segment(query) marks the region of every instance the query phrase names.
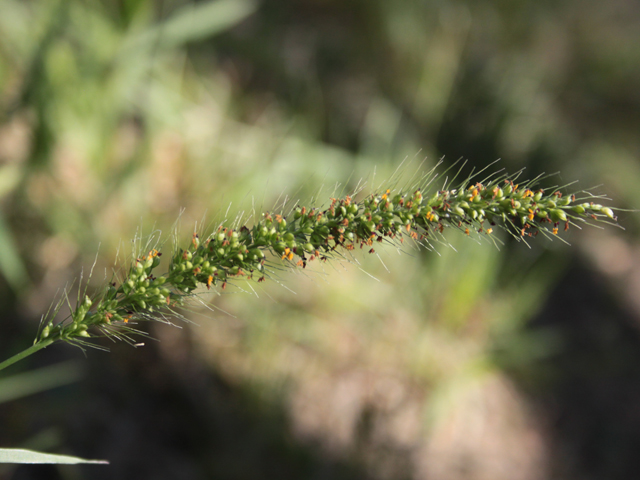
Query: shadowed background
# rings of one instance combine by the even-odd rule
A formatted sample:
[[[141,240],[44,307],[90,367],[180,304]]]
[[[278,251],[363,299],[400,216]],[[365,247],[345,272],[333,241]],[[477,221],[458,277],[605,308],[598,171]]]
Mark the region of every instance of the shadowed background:
[[[640,6],[631,0],[534,1],[234,0],[3,0],[0,4],[0,345],[2,360],[32,344],[40,318],[60,291],[96,264],[88,289],[98,288],[114,267],[127,264],[134,236],[162,230],[168,251],[178,217],[178,238],[188,242],[195,224],[212,224],[245,212],[276,209],[285,197],[328,200],[336,191],[352,191],[362,178],[377,188],[406,159],[405,176],[464,158],[470,171],[502,158],[492,169],[525,170],[522,178],[560,171],[547,185],[581,182],[568,188],[607,193],[616,207],[640,208],[635,182],[640,179]],[[0,444],[111,460],[110,467],[2,467],[0,477],[10,479],[436,479],[624,479],[636,476],[640,443],[640,252],[638,215],[620,213],[623,227],[565,232],[571,245],[539,239],[529,248],[506,237],[500,250],[451,233],[452,250],[378,249],[380,257],[356,255],[361,267],[343,261],[318,267],[308,275],[286,270],[253,292],[242,284],[203,298],[213,309],[193,308],[181,330],[154,323],[147,328],[155,339],[141,349],[101,342],[111,353],[55,345],[4,372],[0,380]]]

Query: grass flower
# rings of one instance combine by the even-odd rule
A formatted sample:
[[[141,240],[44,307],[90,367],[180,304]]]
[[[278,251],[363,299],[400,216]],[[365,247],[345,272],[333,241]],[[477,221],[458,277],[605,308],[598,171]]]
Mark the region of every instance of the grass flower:
[[[252,225],[220,226],[204,238],[195,232],[188,245],[169,253],[169,268],[163,273],[157,273],[164,253],[152,247],[134,260],[122,278],[115,279],[93,298],[83,293],[67,319],[56,320],[64,301],[59,302],[43,319],[39,332],[32,347],[0,364],[1,369],[59,340],[82,346],[89,345],[92,338],[103,337],[135,343],[134,337],[143,333],[135,325],[142,321],[155,320],[166,321],[200,288],[223,288],[238,277],[259,283],[269,278],[275,262],[283,262],[294,268],[306,268],[310,262],[326,261],[354,250],[375,253],[374,245],[380,243],[399,244],[408,238],[427,248],[444,240],[445,232],[458,229],[467,235],[489,238],[494,243],[499,241],[494,233],[495,228],[502,228],[525,242],[539,235],[554,237],[564,230],[595,220],[618,224],[613,210],[598,203],[603,198],[585,192],[567,195],[558,188],[547,190],[536,188],[542,177],[520,184],[515,183],[518,176],[493,175],[481,181],[474,181],[475,174],[452,189],[449,181],[442,190],[431,191],[436,176],[433,170],[410,188],[391,188],[356,199],[359,195],[331,198],[328,208],[296,205],[286,213],[264,213]]]

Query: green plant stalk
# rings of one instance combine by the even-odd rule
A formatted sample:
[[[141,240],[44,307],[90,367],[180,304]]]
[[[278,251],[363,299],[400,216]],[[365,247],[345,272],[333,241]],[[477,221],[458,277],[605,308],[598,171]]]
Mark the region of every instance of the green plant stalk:
[[[24,350],[4,361],[0,363],[0,371],[19,361],[54,343],[55,339],[45,339],[39,341],[30,347]]]
[[[561,224],[565,230],[579,222],[588,223],[588,219],[617,222],[613,210],[592,201],[600,198],[584,192],[580,199],[573,195],[563,195],[557,188],[547,194],[542,190],[533,191],[535,180],[520,186],[504,175],[473,184],[468,177],[459,187],[423,195],[434,178],[427,176],[412,189],[372,194],[357,202],[348,196],[340,199],[333,198],[327,209],[297,206],[287,215],[266,213],[252,226],[243,225],[235,229],[222,225],[203,240],[194,232],[191,245],[174,251],[167,273],[155,275],[162,253],[154,249],[135,259],[123,279],[112,282],[94,297],[84,296],[65,320],[55,322],[57,311],[44,317],[34,346],[0,364],[1,369],[59,340],[80,345],[92,345],[86,339],[104,336],[134,344],[133,336],[144,333],[134,327],[140,321],[165,319],[176,314],[176,310],[198,288],[220,285],[223,290],[229,281],[241,278],[261,282],[270,276],[271,269],[264,252],[271,253],[290,265],[305,268],[309,262],[327,260],[359,247],[372,254],[376,243],[402,243],[406,236],[427,247],[434,241],[442,241],[445,229],[457,229],[468,235],[486,236],[496,242],[494,228],[501,227],[524,241],[541,233],[548,237],[558,235]]]

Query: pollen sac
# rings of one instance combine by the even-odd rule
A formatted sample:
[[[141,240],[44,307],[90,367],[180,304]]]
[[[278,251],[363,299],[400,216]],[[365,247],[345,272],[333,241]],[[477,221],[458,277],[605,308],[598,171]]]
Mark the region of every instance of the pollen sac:
[[[88,310],[91,306],[93,302],[92,302],[91,298],[87,295],[85,295],[83,306]]]
[[[601,210],[601,212],[611,219],[616,220],[616,217],[611,209],[607,207],[603,207]]]
[[[549,215],[552,221],[557,222],[562,221],[566,221],[567,219],[566,215],[564,211],[560,209],[552,209],[549,211]]]
[[[83,321],[85,317],[87,312],[83,307],[79,307],[72,315],[72,317],[74,324],[77,324]]]
[[[249,252],[250,256],[253,260],[259,260],[263,258],[265,256],[261,249],[255,248]]]
[[[88,329],[87,325],[79,325],[77,331],[76,335],[79,336],[86,337],[90,337],[90,335],[87,330]]]
[[[581,205],[577,205],[573,207],[572,208],[573,212],[577,214],[581,214],[585,213],[585,208]]]
[[[363,223],[363,225],[368,232],[370,233],[374,231],[375,227],[375,225],[373,221],[367,221]]]

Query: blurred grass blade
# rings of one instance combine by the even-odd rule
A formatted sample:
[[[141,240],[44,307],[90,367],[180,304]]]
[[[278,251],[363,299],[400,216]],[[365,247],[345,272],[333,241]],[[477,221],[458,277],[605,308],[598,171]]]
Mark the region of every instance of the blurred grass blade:
[[[103,460],[88,460],[76,457],[64,455],[48,454],[38,452],[29,450],[17,449],[0,449],[0,463],[31,464],[78,464],[82,463],[99,464],[107,464],[110,462]]]
[[[60,386],[66,385],[78,381],[84,377],[85,370],[80,362],[72,361],[70,362],[65,362],[20,374],[12,375],[11,377],[0,379],[0,403],[11,401],[26,396]]]
[[[169,48],[181,45],[188,42],[203,39],[224,31],[230,28],[257,10],[257,3],[253,0],[217,0],[210,2],[183,7],[172,16],[162,23],[142,33],[133,39],[133,43],[136,47],[149,46]]]
[[[27,284],[28,280],[26,269],[19,255],[10,231],[3,217],[0,213],[0,271],[14,291],[18,291]]]
[[[20,166],[13,164],[5,164],[0,167],[0,198],[3,198],[15,189],[20,182],[22,178],[23,174],[22,168]]]

